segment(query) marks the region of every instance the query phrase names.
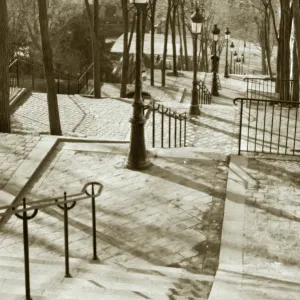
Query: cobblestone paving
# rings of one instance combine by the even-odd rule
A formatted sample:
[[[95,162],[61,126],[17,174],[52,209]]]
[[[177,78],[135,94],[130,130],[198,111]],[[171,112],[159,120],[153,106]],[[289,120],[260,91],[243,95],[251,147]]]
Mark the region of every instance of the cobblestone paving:
[[[153,165],[149,170],[139,173],[122,168],[125,156],[106,153],[69,150],[63,148],[52,155],[42,170],[38,180],[32,183],[26,193],[27,199],[35,199],[57,195],[66,190],[70,193],[77,193],[86,182],[95,180],[104,184],[104,190],[97,203],[97,227],[99,258],[105,263],[120,263],[124,262],[183,267],[189,271],[214,274],[218,264],[218,252],[225,194],[228,162],[226,158],[222,160],[206,160],[171,158],[164,159],[156,158],[152,160]],[[36,218],[30,222],[30,252],[32,256],[45,255],[63,256],[63,216],[61,211],[56,209],[49,209],[41,211]],[[90,257],[92,251],[91,228],[91,212],[90,203],[80,202],[69,212],[70,222],[70,250],[71,256],[82,258]],[[1,232],[0,255],[23,255],[22,240],[22,228],[20,220],[12,217]]]
[[[132,107],[124,102],[112,99],[94,99],[86,98],[76,95],[77,96],[58,95],[59,108],[62,130],[64,135],[79,136],[97,136],[103,139],[107,139],[124,140],[130,129],[129,116],[131,115]],[[18,108],[12,117],[12,129],[14,132],[29,133],[49,133],[48,107],[47,106],[46,94],[38,93],[34,93],[31,97]]]
[[[300,164],[299,160],[281,156],[268,157],[258,156],[249,159],[248,168],[245,170],[248,174],[247,199],[245,211],[244,244],[244,272],[247,274],[252,274],[275,278],[279,279],[288,278],[293,281],[299,282],[300,270],[299,272],[300,260],[299,250],[300,244],[299,240],[300,220],[299,204],[300,198]],[[265,295],[257,294],[255,299],[277,299],[275,293],[270,289]],[[291,296],[293,290],[291,290],[287,299],[299,299],[299,295]]]
[[[1,173],[0,180],[0,189],[2,189],[20,165],[32,150],[40,139],[41,138],[36,136],[20,135],[16,135],[0,133],[0,175]]]

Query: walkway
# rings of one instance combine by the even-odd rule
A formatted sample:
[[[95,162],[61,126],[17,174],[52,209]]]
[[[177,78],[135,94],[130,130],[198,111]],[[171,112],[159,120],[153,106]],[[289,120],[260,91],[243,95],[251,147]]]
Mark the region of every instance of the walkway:
[[[34,199],[58,194],[66,190],[70,193],[77,192],[86,181],[94,180],[104,183],[104,190],[97,204],[97,232],[99,256],[103,264],[113,266],[108,275],[116,278],[117,266],[130,273],[126,282],[126,273],[113,281],[119,283],[114,286],[110,285],[111,280],[97,279],[98,288],[108,290],[113,296],[104,299],[207,299],[213,282],[209,300],[256,300],[299,299],[300,290],[299,271],[299,213],[297,209],[300,196],[299,159],[279,156],[236,156],[239,113],[239,107],[232,105],[232,98],[244,96],[244,82],[220,77],[222,86],[220,97],[214,98],[213,105],[202,105],[200,116],[191,118],[188,123],[188,146],[194,146],[183,149],[150,149],[149,138],[147,147],[151,153],[152,166],[148,171],[136,172],[123,168],[127,156],[128,144],[109,144],[97,143],[94,139],[129,140],[131,108],[130,103],[113,99],[94,100],[77,96],[61,96],[59,100],[64,134],[93,137],[94,143],[62,141],[56,146],[52,139],[48,157],[45,153],[38,159],[43,162],[24,191],[27,198]],[[30,253],[35,259],[36,271],[47,268],[63,254],[62,212],[56,209],[42,210],[30,223]],[[80,259],[80,265],[88,262],[91,252],[90,203],[78,204],[70,213],[70,255]],[[13,117],[13,130],[40,133],[47,132],[46,103],[45,99],[36,94],[28,101],[20,105]],[[0,250],[0,266],[13,278],[13,270],[3,266],[9,257],[23,256],[21,221],[14,217],[1,229]],[[14,149],[19,163],[7,169],[3,184],[7,183],[41,142],[51,141],[51,137],[23,136],[23,148],[11,140],[12,134],[0,140],[0,148],[6,154],[8,145]],[[12,281],[0,276],[0,291],[12,291]],[[160,283],[157,289],[141,276],[143,272],[156,278]],[[176,78],[173,84],[186,83],[186,101],[189,96],[189,78]],[[188,106],[169,99],[164,103],[187,111]],[[73,271],[78,280],[87,279],[77,267]],[[151,117],[146,124],[146,138],[151,127]],[[53,273],[52,281],[58,286],[58,275]],[[46,296],[47,288],[35,294]],[[89,266],[93,271],[97,275],[96,266]],[[73,295],[80,294],[74,286]],[[169,284],[162,284],[163,276]],[[88,286],[91,293],[96,288]],[[217,252],[221,244],[220,258]],[[209,74],[206,80],[209,88]],[[44,282],[46,288],[50,282]]]

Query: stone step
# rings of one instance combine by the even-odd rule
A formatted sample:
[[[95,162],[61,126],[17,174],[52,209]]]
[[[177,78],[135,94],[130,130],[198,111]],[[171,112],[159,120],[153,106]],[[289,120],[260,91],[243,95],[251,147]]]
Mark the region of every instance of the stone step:
[[[95,261],[90,262],[90,261],[74,258],[70,258],[70,270],[77,272],[76,270],[93,272],[94,271],[98,272],[100,269],[102,273],[109,273],[113,272],[119,276],[123,275],[127,278],[129,276],[139,278],[139,277],[162,281],[170,282],[174,279],[186,279],[202,281],[214,281],[214,276],[203,274],[192,273],[184,269],[171,267],[158,266],[147,264],[120,263],[116,265],[101,264],[101,262]],[[64,265],[65,261],[63,257],[41,256],[38,259],[30,258],[30,266],[33,272],[38,272],[42,271],[47,267],[50,273],[52,270],[57,271],[58,269],[64,272]],[[0,270],[5,269],[9,272],[9,269],[20,268],[24,268],[24,261],[22,257],[12,257],[0,256],[0,264],[1,268]]]
[[[64,258],[58,259],[49,257],[41,259],[31,259],[30,264],[31,286],[33,292],[38,296],[51,296],[56,298],[66,292],[65,299],[71,299],[75,293],[79,300],[85,295],[78,296],[85,293],[89,293],[90,299],[97,299],[92,294],[102,294],[126,297],[121,299],[135,299],[136,294],[141,294],[146,295],[150,299],[170,299],[186,299],[186,297],[192,297],[196,294],[201,297],[201,287],[208,282],[213,280],[213,276],[190,273],[182,269],[154,266],[150,267],[146,266],[140,268],[129,266],[106,265],[94,263],[90,263],[86,261],[77,259],[70,259],[70,272],[73,278],[64,278]],[[24,293],[24,270],[23,259],[20,257],[0,257],[0,292]],[[14,285],[19,288],[13,289]]]
[[[60,299],[99,299],[99,295],[103,299],[112,299],[137,300],[141,299],[141,294],[145,299],[166,300],[170,299],[179,300],[183,300],[194,296],[201,288],[197,288],[194,286],[190,291],[180,291],[166,287],[165,293],[157,293],[157,287],[154,285],[152,289],[140,289],[138,283],[134,282],[131,289],[129,290],[120,289],[120,283],[117,281],[112,281],[109,288],[105,282],[90,279],[89,282],[83,279],[71,278],[64,278],[55,280],[45,274],[37,278],[31,279],[31,294],[34,299],[43,299],[47,297],[46,299]],[[14,297],[7,298],[8,295],[24,295],[25,291],[24,284],[24,280],[15,278],[11,279],[0,279],[0,293],[7,294],[6,296],[0,299],[15,299]],[[201,300],[203,298],[197,296],[197,299]]]
[[[34,268],[30,269],[31,288],[36,291],[35,294],[41,294],[40,290],[48,290],[57,286],[61,289],[71,290],[74,286],[78,292],[99,292],[105,289],[120,291],[124,294],[131,295],[131,291],[159,295],[168,295],[170,290],[176,290],[177,295],[182,293],[192,295],[191,293],[196,285],[196,281],[189,281],[185,279],[174,280],[170,281],[158,281],[157,278],[149,277],[142,277],[145,275],[139,273],[140,277],[132,277],[129,271],[127,277],[118,275],[112,272],[110,273],[105,273],[100,269],[96,272],[92,272],[81,269],[71,272],[73,278],[65,278],[63,271],[55,272],[45,267],[36,272]],[[13,290],[13,292],[23,292],[24,286],[24,269],[14,267],[9,271],[1,267],[0,279],[3,283],[0,289],[3,292],[9,292],[13,286],[19,287]]]

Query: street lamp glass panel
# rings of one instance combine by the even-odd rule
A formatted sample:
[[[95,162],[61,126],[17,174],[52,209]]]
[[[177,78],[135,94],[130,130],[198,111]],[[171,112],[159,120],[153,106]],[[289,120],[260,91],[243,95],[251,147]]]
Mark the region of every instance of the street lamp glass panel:
[[[197,23],[191,22],[192,27],[191,30],[192,28],[192,33],[196,34],[200,34],[202,29],[202,23]]]
[[[225,39],[228,40],[230,39],[230,32],[228,28],[227,29],[225,32]]]
[[[213,32],[212,30],[213,35],[213,39],[214,41],[218,41],[219,38],[220,30],[217,26],[217,24],[215,24],[214,27]]]
[[[234,50],[235,45],[233,44],[235,43],[231,42],[230,47],[230,51],[233,52]]]
[[[130,0],[130,3],[133,4],[147,4],[148,2],[148,0]]]
[[[196,34],[200,34],[201,33],[202,25],[204,18],[202,14],[200,12],[198,7],[197,7],[195,12],[192,14],[191,19],[191,25],[192,33]]]

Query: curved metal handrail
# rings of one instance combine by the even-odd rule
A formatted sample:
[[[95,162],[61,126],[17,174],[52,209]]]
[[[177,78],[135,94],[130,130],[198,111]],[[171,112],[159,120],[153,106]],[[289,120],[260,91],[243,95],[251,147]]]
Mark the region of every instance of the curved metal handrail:
[[[4,216],[8,216],[19,213],[32,210],[44,208],[52,206],[59,205],[71,202],[84,200],[90,198],[97,197],[101,194],[103,187],[104,186],[100,183],[96,182],[91,182],[89,183],[85,184],[80,193],[70,195],[69,194],[67,199],[65,199],[65,196],[49,198],[33,201],[27,202],[26,205],[30,207],[22,208],[18,208],[20,209],[17,208],[24,205],[21,203],[8,205],[0,207],[0,211],[3,210],[7,210],[4,212],[0,213],[0,217]],[[91,185],[94,184],[101,186],[100,187],[97,193],[88,195],[86,191],[87,186]]]

